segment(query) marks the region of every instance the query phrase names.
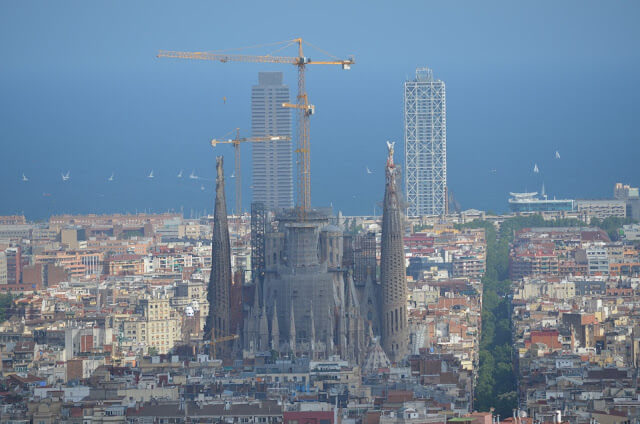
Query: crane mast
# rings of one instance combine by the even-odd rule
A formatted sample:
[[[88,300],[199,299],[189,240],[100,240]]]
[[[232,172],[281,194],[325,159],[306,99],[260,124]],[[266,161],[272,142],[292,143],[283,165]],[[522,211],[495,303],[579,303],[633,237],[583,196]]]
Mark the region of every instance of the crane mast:
[[[296,148],[297,180],[297,191],[296,208],[300,220],[305,220],[307,213],[311,208],[310,175],[310,117],[314,111],[314,106],[309,103],[305,85],[305,73],[307,65],[341,65],[343,70],[348,70],[355,62],[354,58],[319,61],[314,61],[304,56],[303,47],[303,38],[297,38],[283,43],[284,45],[281,49],[294,44],[298,46],[298,57],[263,55],[245,55],[205,52],[160,51],[156,57],[163,58],[171,58],[218,61],[222,63],[237,62],[290,64],[298,67],[298,91],[296,104],[285,103],[281,106],[297,109],[297,144]]]
[[[236,195],[235,199],[236,203],[236,208],[235,212],[239,218],[242,213],[242,181],[241,158],[240,144],[246,142],[285,141],[289,141],[291,140],[289,136],[272,136],[241,138],[240,135],[240,128],[236,128],[236,135],[234,139],[223,140],[215,139],[211,140],[211,144],[214,149],[217,144],[231,144],[234,148],[234,163],[235,189]]]
[[[204,342],[209,344],[209,353],[211,359],[217,359],[217,344],[226,342],[238,339],[240,335],[232,334],[226,336],[215,338],[215,330],[216,329],[212,328],[210,334],[210,340]]]

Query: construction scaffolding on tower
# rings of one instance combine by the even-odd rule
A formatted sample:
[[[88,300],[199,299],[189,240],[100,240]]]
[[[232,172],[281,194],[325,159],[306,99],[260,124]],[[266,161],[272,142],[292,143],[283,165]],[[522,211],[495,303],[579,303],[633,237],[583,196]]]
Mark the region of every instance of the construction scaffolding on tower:
[[[262,280],[265,268],[265,236],[267,225],[267,211],[264,202],[251,202],[251,260],[252,280],[256,283]]]
[[[353,277],[355,285],[364,285],[369,278],[373,281],[377,281],[377,261],[376,254],[377,250],[376,239],[376,234],[373,232],[367,232],[367,233],[355,235],[353,239],[353,254],[354,258],[353,271]]]

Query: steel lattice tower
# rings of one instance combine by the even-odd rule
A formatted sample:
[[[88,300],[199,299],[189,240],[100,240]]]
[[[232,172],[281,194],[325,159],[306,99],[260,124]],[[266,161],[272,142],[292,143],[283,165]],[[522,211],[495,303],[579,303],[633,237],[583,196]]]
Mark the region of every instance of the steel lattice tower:
[[[253,281],[258,282],[262,280],[265,268],[265,235],[267,223],[267,213],[265,205],[263,202],[251,202],[251,256],[252,278]]]
[[[382,323],[382,346],[391,361],[400,361],[408,354],[409,331],[407,309],[407,290],[403,235],[404,229],[402,211],[398,190],[399,170],[393,162],[393,144],[388,142],[389,152],[386,168],[386,182],[383,209],[381,250]]]
[[[446,141],[446,96],[445,83],[440,80],[434,80],[432,70],[428,68],[421,68],[416,70],[416,78],[412,81],[405,81],[404,86],[404,121],[405,133],[404,137],[405,157],[405,193],[408,206],[407,211],[407,216],[436,215],[446,214],[447,194]]]
[[[210,339],[223,337],[231,335],[230,320],[231,284],[232,280],[230,239],[227,219],[226,200],[224,186],[223,157],[216,157],[216,191],[212,243],[212,265],[208,289],[209,315],[206,322],[205,333]],[[228,352],[223,349],[222,355]]]

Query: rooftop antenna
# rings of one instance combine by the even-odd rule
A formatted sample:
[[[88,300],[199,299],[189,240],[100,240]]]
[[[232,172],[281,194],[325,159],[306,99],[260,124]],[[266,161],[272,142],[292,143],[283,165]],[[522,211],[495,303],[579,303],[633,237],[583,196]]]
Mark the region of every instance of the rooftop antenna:
[[[433,81],[433,70],[427,67],[423,67],[421,68],[416,69],[416,81]]]

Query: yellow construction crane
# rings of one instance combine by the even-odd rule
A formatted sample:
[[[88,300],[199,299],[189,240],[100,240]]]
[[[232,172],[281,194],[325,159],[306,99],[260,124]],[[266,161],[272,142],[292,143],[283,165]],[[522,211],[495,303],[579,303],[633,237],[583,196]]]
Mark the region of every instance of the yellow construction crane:
[[[235,213],[240,217],[242,210],[242,192],[241,179],[242,181],[241,169],[240,143],[249,142],[284,141],[290,141],[290,136],[270,136],[260,137],[240,138],[240,129],[236,127],[236,137],[233,139],[221,140],[215,139],[211,140],[211,144],[214,149],[217,144],[232,144],[234,148],[234,160],[235,166],[234,171],[236,198],[235,197],[236,205],[236,209]]]
[[[297,44],[298,50],[298,56],[291,57],[287,56],[229,54],[222,52],[198,52],[160,51],[156,57],[163,58],[174,58],[219,61],[223,63],[231,62],[273,63],[295,65],[298,69],[298,87],[297,102],[293,104],[286,103],[281,106],[294,108],[298,111],[297,130],[297,171],[298,175],[297,192],[297,209],[300,220],[306,219],[306,215],[311,206],[310,191],[310,144],[309,119],[314,111],[314,106],[309,104],[308,97],[305,87],[305,70],[307,65],[341,65],[343,70],[348,70],[355,62],[354,58],[341,59],[323,52],[335,60],[314,61],[304,55],[303,50],[303,43],[313,47],[310,43],[304,42],[302,37],[280,43],[273,43],[281,47],[275,51],[281,50],[289,46]]]
[[[210,359],[216,359],[216,355],[217,351],[216,346],[217,344],[238,339],[240,335],[233,334],[226,336],[215,338],[215,333],[212,329],[211,334],[211,340],[208,342],[210,346]]]

